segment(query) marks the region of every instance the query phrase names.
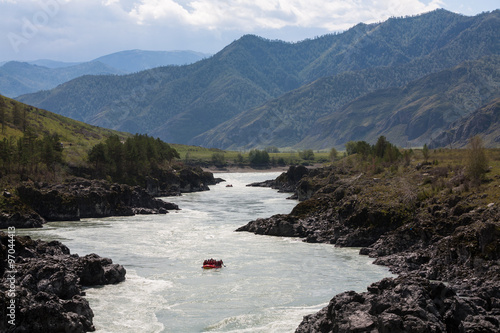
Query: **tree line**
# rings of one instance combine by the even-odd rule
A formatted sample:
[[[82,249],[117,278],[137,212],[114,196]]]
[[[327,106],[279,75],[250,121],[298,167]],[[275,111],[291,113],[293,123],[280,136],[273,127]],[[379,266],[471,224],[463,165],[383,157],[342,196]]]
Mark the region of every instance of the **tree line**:
[[[44,134],[41,138],[28,129],[21,138],[4,138],[0,143],[0,171],[2,175],[7,174],[18,174],[22,180],[30,176],[47,172],[55,172],[58,165],[64,163],[63,152],[63,147],[58,134]]]
[[[146,175],[150,175],[161,169],[169,163],[175,158],[180,158],[178,152],[168,144],[158,139],[153,138],[146,135],[137,134],[122,141],[119,136],[115,135],[110,136],[103,142],[92,147],[88,154],[88,161],[93,169],[95,177],[105,178],[110,177],[114,182],[136,183]]]
[[[377,141],[375,145],[371,145],[364,141],[350,141],[345,144],[346,154],[349,155],[358,154],[365,160],[371,157],[378,159],[383,162],[392,163],[396,161],[402,157],[402,154],[398,148],[387,140],[385,136],[380,136]]]

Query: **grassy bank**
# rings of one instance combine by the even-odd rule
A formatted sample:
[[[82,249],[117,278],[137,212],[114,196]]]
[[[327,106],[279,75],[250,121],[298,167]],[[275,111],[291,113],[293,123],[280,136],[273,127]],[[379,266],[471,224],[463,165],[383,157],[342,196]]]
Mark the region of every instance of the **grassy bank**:
[[[252,163],[252,150],[240,151],[229,151],[213,148],[207,148],[196,146],[174,144],[172,145],[179,153],[181,162],[192,165],[200,165],[205,167],[238,168],[246,168],[250,167],[261,168],[266,168],[279,167],[293,165],[310,165],[329,162],[329,151],[311,151],[314,155],[307,158],[302,157],[304,151],[287,149],[279,150],[277,148],[264,150],[258,150],[262,152],[265,151],[269,157],[268,163]]]

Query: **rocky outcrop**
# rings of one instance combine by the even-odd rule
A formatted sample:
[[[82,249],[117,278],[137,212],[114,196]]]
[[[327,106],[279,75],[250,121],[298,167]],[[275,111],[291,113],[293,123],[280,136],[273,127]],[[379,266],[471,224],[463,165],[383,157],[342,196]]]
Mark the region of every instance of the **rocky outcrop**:
[[[385,279],[368,287],[368,291],[363,293],[348,292],[335,296],[327,307],[318,313],[304,318],[297,332],[476,332],[498,332],[500,328],[500,234],[499,210],[495,207],[491,206],[466,213],[458,217],[455,230],[449,234],[445,231],[451,225],[442,225],[443,221],[433,221],[435,225],[427,225],[418,220],[383,236],[370,247],[362,249],[361,252],[376,257],[375,263],[389,266],[393,272],[402,274],[397,278]]]
[[[305,176],[309,174],[309,170],[304,166],[290,166],[287,172],[282,173],[277,179],[271,180],[249,184],[246,186],[255,187],[270,187],[276,189],[280,192],[291,193],[295,193],[298,185],[301,179]],[[292,198],[296,198],[295,196]]]
[[[295,199],[301,201],[309,199],[312,195],[318,191],[323,190],[328,183],[338,179],[336,172],[339,170],[333,170],[330,168],[323,168],[309,169],[301,165],[296,166],[290,166],[288,170],[275,179],[258,182],[247,185],[247,186],[258,187],[268,187],[279,190],[277,192],[294,193],[289,199]]]
[[[0,210],[0,230],[10,227],[23,228],[33,228],[40,227],[47,221],[73,221],[85,218],[94,218],[114,216],[131,216],[137,214],[165,214],[170,210],[176,210],[180,208],[175,204],[167,202],[154,197],[175,196],[183,193],[209,190],[209,185],[214,185],[224,180],[215,178],[211,172],[207,172],[198,167],[181,166],[178,170],[157,170],[156,174],[145,177],[145,187],[112,183],[102,180],[88,180],[84,178],[72,178],[58,184],[51,184],[35,182],[26,182],[18,186],[14,194],[4,191],[2,208]]]
[[[20,237],[0,232],[0,306],[7,311],[0,322],[0,332],[71,332],[75,333],[95,331],[92,321],[94,315],[85,297],[84,287],[118,283],[124,281],[126,272],[123,266],[112,263],[111,259],[103,258],[95,254],[88,255],[81,257],[76,254],[71,254],[66,246],[57,241],[46,242],[33,240],[29,237]]]
[[[136,214],[165,214],[169,210],[178,209],[177,205],[153,198],[146,190],[138,186],[133,187],[121,184],[111,184],[105,181],[95,180],[74,179],[62,184],[55,185],[36,183],[26,183],[17,188],[17,192],[21,201],[31,208],[44,219],[48,221],[69,221],[84,218],[116,216],[128,216]]]
[[[497,310],[498,303],[495,311],[486,311],[492,307],[487,304],[493,299],[496,303],[500,298],[500,283],[496,282],[492,285],[486,284],[473,290],[477,293],[473,298],[457,294],[454,288],[448,286],[444,283],[410,275],[404,275],[397,278],[387,278],[369,286],[367,292],[361,293],[350,291],[339,294],[330,301],[329,305],[316,314],[306,316],[295,333],[318,332],[324,333],[357,332],[497,332],[499,327]]]
[[[145,188],[149,194],[156,197],[173,196],[177,196],[186,193],[204,191],[209,191],[209,185],[214,185],[220,182],[221,179],[214,178],[213,173],[205,171],[200,167],[195,167],[183,166],[177,170],[164,171],[146,178],[146,184]]]
[[[372,197],[363,197],[358,195],[363,188],[369,187],[372,180],[365,179],[357,175],[340,179],[333,175],[334,170],[329,168],[324,170],[311,172],[314,176],[301,179],[296,189],[297,192],[309,189],[311,198],[300,202],[289,215],[277,215],[270,218],[252,221],[236,231],[249,231],[257,234],[294,237],[302,237],[308,242],[315,243],[319,242],[335,244],[341,246],[365,247],[371,245],[383,234],[398,227],[406,221],[409,217],[407,209],[401,209],[393,206],[392,202],[374,201]]]
[[[236,230],[237,232],[246,231],[262,235],[290,237],[298,237],[302,238],[307,236],[309,232],[308,228],[305,222],[297,220],[291,216],[287,215],[276,215],[267,219],[261,218],[251,222],[246,225],[241,227]]]
[[[30,211],[26,212],[0,212],[0,229],[7,229],[8,227],[25,228],[37,228],[41,227],[47,221],[34,211]]]
[[[369,287],[366,293],[347,292],[336,296],[327,307],[316,314],[306,317],[296,332],[499,332],[500,326],[500,208],[497,202],[484,202],[493,191],[484,190],[498,188],[500,176],[493,176],[482,190],[466,191],[461,171],[457,170],[452,178],[448,176],[448,169],[428,165],[405,171],[405,175],[374,178],[363,174],[331,167],[314,171],[300,180],[298,185],[311,189],[310,198],[299,203],[290,214],[253,221],[237,230],[277,236],[301,237],[307,242],[321,242],[344,246],[362,247],[359,253],[377,258],[375,263],[388,266],[394,273],[400,274],[398,278],[384,280]]]
[[[178,170],[158,171],[159,174],[146,177],[145,187],[114,184],[101,180],[89,180],[82,178],[69,179],[59,184],[52,184],[27,182],[17,187],[16,194],[3,199],[11,209],[4,209],[0,214],[0,230],[10,227],[23,228],[41,227],[46,221],[74,221],[83,218],[93,218],[115,216],[131,216],[135,214],[164,214],[171,210],[179,209],[178,205],[153,198],[163,196],[176,196],[182,193],[210,190],[208,185],[213,185],[224,180],[214,178],[212,173],[203,171],[201,168],[183,167]]]

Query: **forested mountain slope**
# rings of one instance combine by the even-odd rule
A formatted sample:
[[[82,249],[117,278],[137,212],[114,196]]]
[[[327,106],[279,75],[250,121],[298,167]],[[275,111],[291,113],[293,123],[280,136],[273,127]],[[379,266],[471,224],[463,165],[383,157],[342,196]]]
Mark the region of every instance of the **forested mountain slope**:
[[[377,24],[360,24],[341,34],[329,35],[297,43],[264,40],[255,36],[243,36],[212,57],[188,66],[159,68],[124,76],[92,76],[76,79],[49,91],[23,96],[19,100],[89,123],[130,132],[147,133],[175,143],[193,143],[206,146],[229,147],[249,147],[263,145],[291,146],[303,140],[316,120],[332,111],[331,103],[339,109],[353,100],[378,89],[403,86],[416,79],[455,66],[464,61],[500,53],[498,37],[500,29],[500,11],[468,17],[440,10],[414,17],[393,19]],[[215,127],[228,120],[232,121],[216,129]]]
[[[332,147],[341,148],[349,140],[365,140],[373,143],[381,134],[399,146],[421,146],[448,129],[452,122],[467,116],[474,111],[500,96],[500,56],[489,56],[473,61],[468,61],[454,68],[437,72],[413,81],[402,87],[394,87],[394,83],[399,74],[406,71],[407,67],[350,72],[335,76],[321,79],[269,102],[261,107],[243,113],[196,138],[195,143],[204,143],[208,146],[223,148],[243,148],[272,146],[322,149]],[[376,86],[377,90],[370,92]]]
[[[382,135],[386,136],[388,140],[402,147],[409,147],[422,146],[445,130],[455,121],[467,116],[479,108],[495,99],[500,97],[500,56],[492,56],[473,61],[466,62],[452,69],[438,72],[412,82],[401,88],[390,88],[373,92],[355,100],[339,110],[317,120],[312,126],[312,129],[298,146],[319,147],[342,147],[346,142],[363,140],[369,142],[374,142]]]
[[[348,71],[328,77],[322,78],[256,108],[247,111],[194,139],[192,143],[220,148],[245,148],[270,146],[308,148],[325,148],[331,145],[341,146],[346,142],[334,137],[335,133],[319,122],[321,118],[336,115],[352,101],[365,95],[383,89],[402,87],[423,76],[450,68],[459,64],[458,59],[474,59],[481,54],[500,54],[500,40],[494,36],[500,33],[500,10],[485,16],[458,34],[455,39],[439,41],[443,46],[426,56],[420,57],[403,64],[395,66],[377,67],[356,71]],[[370,119],[363,119],[363,111],[360,111],[355,121],[360,131]],[[392,136],[392,142],[407,144],[409,139],[402,134],[400,137]],[[469,103],[465,108],[470,112],[481,105]],[[382,134],[387,135],[397,132],[387,128]],[[362,138],[365,133],[357,132],[350,135]],[[376,103],[376,94],[369,97],[372,103]],[[423,137],[417,141],[415,137],[411,139],[416,143],[429,138]],[[499,90],[494,85],[491,89]],[[380,96],[381,99],[391,96]],[[440,79],[446,80],[446,76]],[[324,130],[328,132],[319,133]]]

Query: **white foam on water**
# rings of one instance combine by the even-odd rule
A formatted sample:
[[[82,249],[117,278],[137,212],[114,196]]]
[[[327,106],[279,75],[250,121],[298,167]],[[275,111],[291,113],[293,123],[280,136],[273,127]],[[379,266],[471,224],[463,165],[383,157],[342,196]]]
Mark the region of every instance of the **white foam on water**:
[[[217,332],[232,333],[285,333],[294,332],[300,322],[305,315],[317,312],[328,304],[327,303],[319,305],[311,306],[289,307],[279,307],[269,308],[264,312],[235,316],[226,318],[214,324],[208,326],[203,330],[206,332],[219,333]]]
[[[94,325],[98,333],[111,333],[162,332],[165,327],[156,317],[155,313],[161,309],[167,307],[167,302],[163,296],[168,289],[172,288],[172,283],[168,281],[149,279],[138,276],[134,270],[128,270],[126,277],[126,281],[115,285],[109,285],[98,288],[90,288],[86,289],[86,297],[94,313]]]

